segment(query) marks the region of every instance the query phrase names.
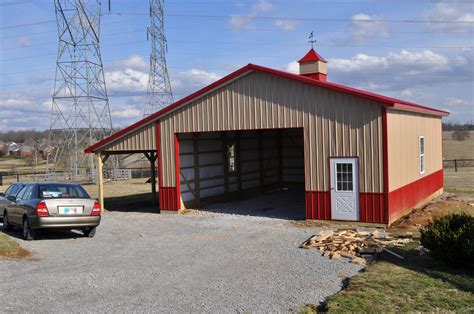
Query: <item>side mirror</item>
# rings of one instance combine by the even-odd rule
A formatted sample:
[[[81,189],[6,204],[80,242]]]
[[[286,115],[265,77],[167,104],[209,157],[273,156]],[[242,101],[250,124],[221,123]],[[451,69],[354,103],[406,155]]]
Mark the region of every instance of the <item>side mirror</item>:
[[[16,197],[11,195],[10,195],[6,197],[8,198],[7,199],[12,202],[16,202]]]
[[[3,197],[4,195],[4,193],[2,192],[0,192],[0,197]]]

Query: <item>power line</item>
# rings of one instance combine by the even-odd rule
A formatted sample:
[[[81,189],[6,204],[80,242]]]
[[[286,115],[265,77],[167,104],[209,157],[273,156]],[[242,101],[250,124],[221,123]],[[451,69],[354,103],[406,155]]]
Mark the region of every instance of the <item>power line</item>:
[[[7,2],[0,3],[0,7],[4,7],[17,5],[21,5],[32,1],[30,0],[25,0],[21,1]]]
[[[0,27],[0,30],[6,29],[10,29],[17,28],[33,26],[45,24],[55,23],[57,21],[53,20],[46,20],[44,21],[40,21],[31,23],[21,24],[12,25]]]
[[[209,15],[187,14],[167,14],[167,16],[174,17],[197,18],[205,18],[203,19],[212,18],[234,18],[246,20],[291,20],[308,21],[331,22],[354,22],[354,20],[349,18],[314,18],[302,17],[280,16],[251,16],[243,14],[229,15]],[[393,23],[424,23],[447,24],[462,24],[460,25],[469,24],[474,24],[474,22],[470,21],[463,21],[429,20],[403,19],[368,19],[364,20],[357,20],[357,22],[366,23],[378,23],[382,22]],[[107,14],[122,15],[148,15],[147,13],[135,12],[110,12]]]

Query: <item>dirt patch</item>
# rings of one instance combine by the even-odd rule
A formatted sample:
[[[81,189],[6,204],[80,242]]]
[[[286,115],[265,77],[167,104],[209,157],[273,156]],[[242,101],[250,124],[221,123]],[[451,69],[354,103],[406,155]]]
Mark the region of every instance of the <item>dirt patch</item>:
[[[456,213],[465,212],[474,216],[474,197],[469,195],[460,195],[445,193],[430,203],[423,207],[415,210],[392,224],[387,230],[391,232],[404,231],[413,231],[417,230],[422,226],[427,224],[434,218],[442,216],[451,213]]]
[[[31,252],[28,251],[24,249],[19,246],[16,246],[18,247],[8,249],[0,250],[0,260],[3,259],[17,259],[28,258],[32,256]]]
[[[24,249],[13,239],[11,237],[4,233],[0,233],[0,260],[3,259],[19,259],[27,257],[31,257],[31,253],[28,251]]]
[[[409,214],[401,218],[395,222],[389,227],[384,229],[390,232],[395,233],[399,232],[416,231],[422,226],[426,224],[434,218],[451,213],[456,213],[465,212],[474,216],[474,196],[470,195],[460,195],[449,193],[445,193],[422,208],[416,209]],[[334,227],[332,228],[351,227],[356,228],[365,226],[370,227],[384,227],[383,225],[369,224],[343,222],[314,220],[302,220],[300,221],[292,221],[292,225],[301,228]]]

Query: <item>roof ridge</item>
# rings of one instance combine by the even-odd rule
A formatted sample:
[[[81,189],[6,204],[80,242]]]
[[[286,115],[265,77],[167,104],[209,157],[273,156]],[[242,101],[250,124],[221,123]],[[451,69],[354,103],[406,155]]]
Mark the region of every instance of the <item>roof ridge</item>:
[[[317,80],[304,76],[283,71],[249,63],[245,66],[210,84],[149,116],[144,118],[117,132],[88,147],[84,151],[87,153],[93,153],[96,149],[105,145],[133,130],[146,124],[154,121],[158,119],[176,108],[186,104],[193,100],[250,71],[258,71],[289,79],[295,80],[312,85],[324,87],[344,93],[350,94],[384,104],[388,107],[396,108],[401,110],[421,112],[421,113],[439,116],[447,116],[449,112],[424,106],[375,93],[364,91],[351,87],[330,82]]]

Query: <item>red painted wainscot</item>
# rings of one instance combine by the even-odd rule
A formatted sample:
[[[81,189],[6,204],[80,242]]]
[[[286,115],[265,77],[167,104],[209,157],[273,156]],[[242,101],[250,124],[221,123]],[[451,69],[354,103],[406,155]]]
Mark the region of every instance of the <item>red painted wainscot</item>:
[[[359,193],[359,202],[360,216],[359,221],[377,223],[387,223],[387,216],[384,203],[385,196],[381,193]],[[330,191],[306,191],[306,219],[329,220],[331,219],[331,206]]]
[[[180,203],[178,191],[176,187],[160,187],[158,192],[159,196],[159,206],[161,210],[165,210],[178,211],[180,208]]]
[[[388,218],[387,211],[385,207],[385,197],[383,193],[364,193],[360,192],[359,195],[359,221],[363,222],[380,223],[388,223]]]
[[[331,220],[331,212],[330,191],[305,191],[306,215],[306,219]]]
[[[388,197],[389,219],[390,223],[410,212],[410,209],[414,208],[423,203],[429,197],[438,191],[443,188],[443,169],[441,169],[420,179],[410,183],[389,193]]]

